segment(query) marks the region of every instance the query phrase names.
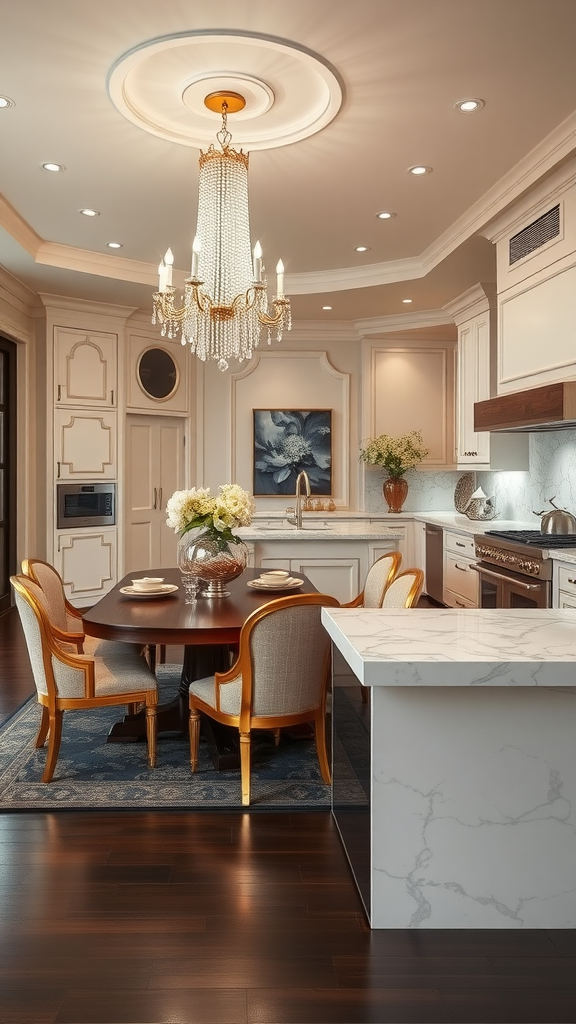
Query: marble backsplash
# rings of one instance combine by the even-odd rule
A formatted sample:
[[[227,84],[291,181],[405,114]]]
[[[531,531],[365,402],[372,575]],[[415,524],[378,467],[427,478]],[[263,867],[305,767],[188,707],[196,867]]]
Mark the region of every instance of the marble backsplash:
[[[557,505],[576,514],[576,430],[532,432],[529,439],[529,472],[477,472],[477,485],[482,487],[487,496],[494,496],[499,518],[529,522],[534,520],[535,528],[539,521],[532,513],[549,507],[547,499],[554,497]],[[463,472],[421,472],[413,470],[406,472],[409,489],[404,511],[452,511],[454,507],[453,499],[455,486]],[[387,508],[382,495],[383,471],[371,469],[365,473],[365,509],[369,512],[386,512]]]

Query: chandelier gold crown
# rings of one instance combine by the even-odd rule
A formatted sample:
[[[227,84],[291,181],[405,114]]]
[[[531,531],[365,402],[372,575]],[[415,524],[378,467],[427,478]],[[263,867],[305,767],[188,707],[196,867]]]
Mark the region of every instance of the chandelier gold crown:
[[[182,345],[190,344],[191,352],[203,360],[214,359],[222,371],[228,369],[230,357],[241,361],[251,358],[258,344],[262,327],[267,330],[267,342],[271,344],[273,330],[278,342],[282,339],[283,331],[291,328],[290,302],[284,295],[284,266],[280,259],[276,267],[276,294],[269,308],[262,250],[258,241],[252,250],[250,238],[248,192],[248,155],[231,147],[231,135],[227,126],[227,115],[242,109],[246,102],[239,93],[210,93],[204,100],[206,107],[222,114],[222,127],[216,135],[220,149],[211,144],[207,151],[200,151],[197,229],[192,248],[191,276],[186,280],[183,305],[176,308],[172,275],[174,259],[171,249],[167,250],[159,267],[159,286],[153,297],[152,323],[161,325],[161,335],[172,339],[180,332]]]

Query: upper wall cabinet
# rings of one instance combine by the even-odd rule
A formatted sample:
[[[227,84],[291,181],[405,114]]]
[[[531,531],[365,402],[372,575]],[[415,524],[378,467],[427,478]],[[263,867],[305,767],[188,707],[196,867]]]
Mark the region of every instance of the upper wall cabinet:
[[[188,345],[184,347],[179,343],[171,343],[163,339],[156,339],[136,333],[130,333],[127,348],[128,365],[126,370],[128,383],[127,408],[137,410],[155,411],[164,415],[171,412],[180,413],[188,413],[188,377],[191,359]]]
[[[496,394],[506,394],[550,383],[576,378],[576,160],[572,162],[517,203],[491,226],[488,235],[497,245],[498,312],[498,348]]]
[[[54,378],[55,390],[54,401],[56,406],[99,407],[114,407],[117,402],[117,335],[97,332],[84,332],[62,327],[54,327]]]
[[[455,344],[451,341],[397,341],[391,337],[389,341],[366,340],[364,344],[363,387],[364,419],[362,429],[364,438],[385,434],[400,436],[415,430],[421,431],[429,453],[422,468],[452,468],[454,461],[454,365]]]
[[[493,394],[496,352],[496,340],[494,326],[496,297],[494,288],[486,285],[476,285],[444,308],[454,317],[458,330],[457,368],[456,381],[456,463],[458,468],[468,468],[502,470],[528,469],[528,435],[509,434],[490,435],[487,431],[474,431],[474,403],[488,399]]]

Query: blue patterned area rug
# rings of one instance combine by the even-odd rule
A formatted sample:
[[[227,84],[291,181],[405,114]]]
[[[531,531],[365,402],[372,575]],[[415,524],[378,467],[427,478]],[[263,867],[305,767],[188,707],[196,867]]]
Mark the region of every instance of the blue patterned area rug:
[[[46,758],[46,748],[35,751],[34,744],[40,717],[40,709],[34,697],[0,728],[0,808],[4,810],[103,809],[125,808],[174,809],[238,809],[241,805],[239,771],[218,771],[213,768],[206,745],[201,741],[198,772],[191,774],[188,736],[159,735],[157,765],[153,770],[148,768],[145,742],[106,744],[106,738],[111,727],[123,714],[122,708],[106,708],[65,713],[61,747],[53,781],[47,785],[40,781]],[[330,789],[321,778],[314,742],[308,739],[291,739],[283,734],[279,746],[275,747],[272,734],[261,733],[254,751],[251,779],[251,809],[314,809],[330,807]],[[159,666],[160,701],[173,697],[177,666]],[[350,765],[350,801],[362,800],[362,789]]]

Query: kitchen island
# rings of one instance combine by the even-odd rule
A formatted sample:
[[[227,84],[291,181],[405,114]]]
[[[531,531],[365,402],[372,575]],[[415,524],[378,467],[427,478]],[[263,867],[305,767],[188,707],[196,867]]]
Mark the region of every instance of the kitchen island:
[[[576,613],[572,611],[416,609],[407,610],[323,609],[324,627],[350,668],[354,682],[371,688],[371,721],[361,723],[362,707],[348,687],[334,686],[333,812],[372,928],[575,928],[576,920]],[[339,777],[350,771],[351,762],[365,789],[365,802],[349,806],[339,799]]]

